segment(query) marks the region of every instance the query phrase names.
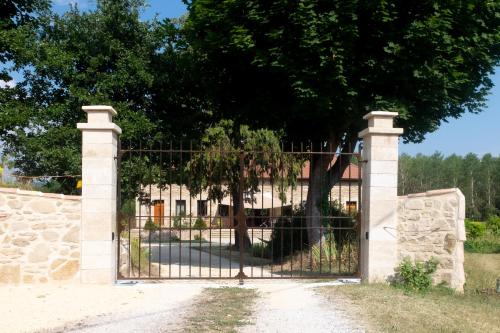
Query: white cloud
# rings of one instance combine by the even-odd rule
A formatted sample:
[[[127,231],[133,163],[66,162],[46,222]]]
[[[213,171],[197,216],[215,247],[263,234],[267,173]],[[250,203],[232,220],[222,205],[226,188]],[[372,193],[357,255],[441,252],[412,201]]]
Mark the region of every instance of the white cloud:
[[[16,84],[15,80],[5,81],[4,80],[0,80],[0,88],[2,89],[8,87],[12,88],[12,86],[13,88]]]

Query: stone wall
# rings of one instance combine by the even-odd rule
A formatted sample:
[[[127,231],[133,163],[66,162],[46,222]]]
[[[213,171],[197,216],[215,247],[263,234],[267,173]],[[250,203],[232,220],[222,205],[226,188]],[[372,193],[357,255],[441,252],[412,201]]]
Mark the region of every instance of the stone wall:
[[[398,260],[409,257],[413,260],[424,261],[433,257],[439,261],[438,269],[434,276],[435,283],[445,282],[452,288],[462,291],[465,281],[465,277],[463,268],[464,256],[463,242],[465,241],[465,228],[464,224],[465,212],[465,198],[459,189],[452,189],[438,190],[398,197],[398,243]]]
[[[0,283],[44,283],[55,280],[77,280],[80,266],[80,237],[81,201],[79,196],[70,196],[12,189],[0,188]]]

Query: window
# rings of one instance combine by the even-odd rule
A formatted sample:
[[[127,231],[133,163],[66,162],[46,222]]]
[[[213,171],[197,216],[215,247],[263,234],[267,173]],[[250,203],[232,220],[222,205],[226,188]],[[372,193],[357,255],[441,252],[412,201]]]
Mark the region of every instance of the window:
[[[349,214],[352,214],[357,212],[357,202],[355,201],[347,201],[346,204],[346,209]]]
[[[186,200],[176,200],[176,211],[175,209],[176,216],[185,216],[186,214]]]
[[[225,217],[229,216],[229,206],[227,205],[221,205],[223,204],[219,205],[219,214],[221,217]]]
[[[200,216],[207,216],[208,214],[208,204],[207,200],[198,200],[197,203],[197,215]]]

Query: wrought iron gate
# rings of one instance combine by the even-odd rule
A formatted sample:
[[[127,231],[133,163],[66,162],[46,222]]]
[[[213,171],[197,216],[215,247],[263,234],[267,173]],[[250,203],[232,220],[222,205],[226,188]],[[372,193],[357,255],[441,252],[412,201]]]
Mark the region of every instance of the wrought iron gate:
[[[324,144],[282,147],[272,150],[264,149],[256,151],[250,150],[188,144],[157,143],[145,146],[141,143],[128,143],[125,148],[119,147],[118,206],[117,226],[118,234],[118,279],[148,279],[321,278],[357,275],[359,258],[359,225],[361,198],[361,172],[359,154],[334,151]]]

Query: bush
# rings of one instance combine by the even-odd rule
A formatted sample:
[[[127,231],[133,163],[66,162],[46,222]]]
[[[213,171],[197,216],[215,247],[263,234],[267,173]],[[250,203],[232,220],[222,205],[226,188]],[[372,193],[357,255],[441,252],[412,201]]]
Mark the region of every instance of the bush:
[[[194,234],[194,239],[195,241],[206,242],[206,241],[201,235],[197,234],[195,236]]]
[[[278,261],[287,256],[293,254],[298,251],[304,250],[308,248],[308,237],[305,218],[301,217],[295,217],[293,218],[280,218],[274,225],[268,245],[267,243],[268,250],[271,255],[273,260]]]
[[[486,226],[484,223],[467,219],[465,221],[465,226],[467,237],[471,239],[475,239],[484,235],[486,231]]]
[[[180,216],[175,216],[173,220],[173,227],[176,228],[181,228],[183,227],[182,222],[182,217]]]
[[[465,251],[473,253],[500,253],[500,237],[492,234],[488,234],[483,236],[479,238],[471,239],[467,240],[464,244]]]
[[[136,217],[135,216],[135,212],[136,214],[135,208],[136,210],[136,204],[135,200],[128,199],[123,203],[120,211],[123,217],[130,218]]]
[[[270,251],[270,247],[265,243],[253,243],[250,250],[253,257],[263,258],[270,259],[271,255]]]
[[[138,238],[133,238],[131,241],[130,253],[131,259],[131,263],[130,263],[134,268],[138,269],[142,272],[145,272],[149,265],[149,253],[148,249],[140,247],[140,242]]]
[[[193,226],[193,228],[202,230],[207,229],[207,225],[203,218],[199,217],[198,217],[195,222]]]
[[[316,244],[311,248],[312,260],[311,264],[313,269],[317,271],[321,267],[325,268],[330,266],[331,263],[335,257],[337,253],[335,244],[333,240],[328,239],[320,245],[321,244]]]
[[[400,264],[398,268],[398,272],[396,276],[395,285],[402,288],[407,291],[416,291],[425,292],[429,290],[432,285],[432,275],[437,269],[438,263],[434,258],[424,262],[415,262],[414,265],[409,258],[405,258]]]
[[[500,217],[496,215],[491,215],[486,222],[486,229],[492,234],[496,236],[500,236]]]
[[[154,232],[154,231],[158,230],[158,226],[153,222],[151,218],[148,218],[144,226],[144,230],[151,231],[149,232]]]

